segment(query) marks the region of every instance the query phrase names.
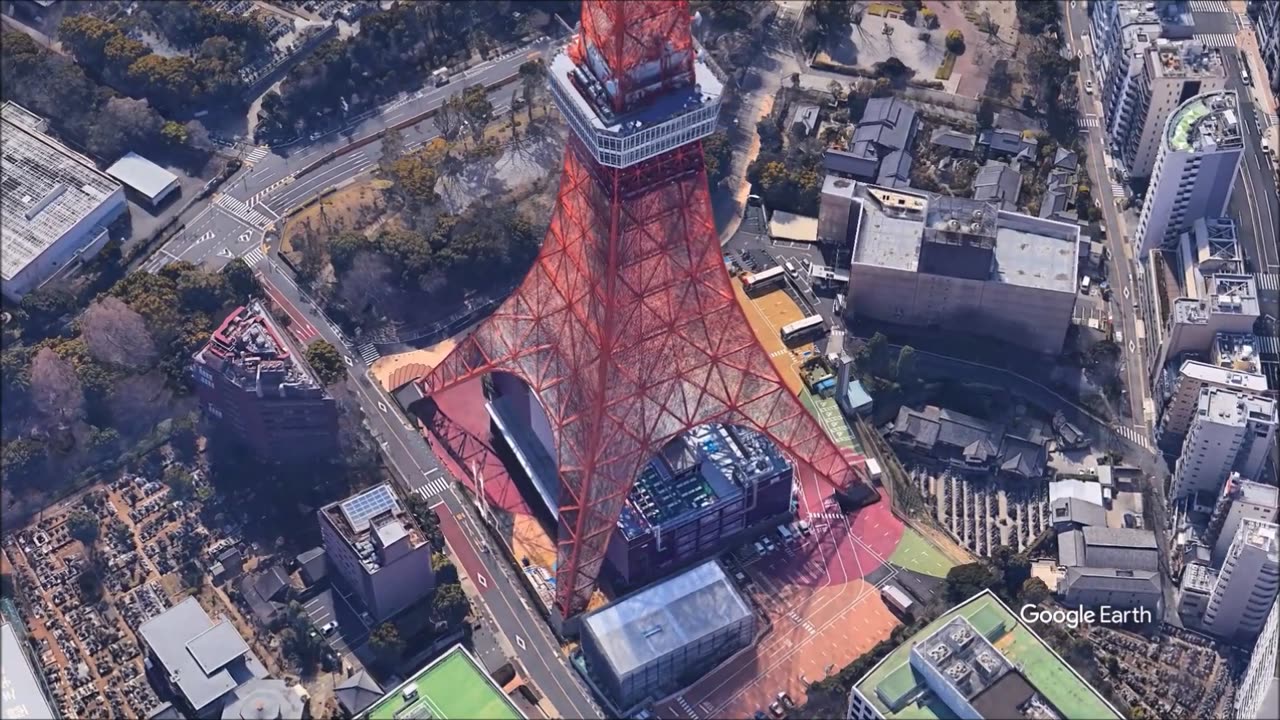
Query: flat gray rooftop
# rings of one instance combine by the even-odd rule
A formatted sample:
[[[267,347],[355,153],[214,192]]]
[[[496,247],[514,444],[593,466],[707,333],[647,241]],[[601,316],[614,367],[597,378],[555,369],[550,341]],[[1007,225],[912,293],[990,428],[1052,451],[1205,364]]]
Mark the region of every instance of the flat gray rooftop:
[[[3,673],[4,682],[3,695],[0,701],[0,718],[49,718],[56,717],[41,687],[40,681],[12,626],[6,621],[0,624],[0,669]]]
[[[149,198],[154,198],[168,189],[178,178],[173,173],[134,152],[129,152],[108,168],[107,174]]]

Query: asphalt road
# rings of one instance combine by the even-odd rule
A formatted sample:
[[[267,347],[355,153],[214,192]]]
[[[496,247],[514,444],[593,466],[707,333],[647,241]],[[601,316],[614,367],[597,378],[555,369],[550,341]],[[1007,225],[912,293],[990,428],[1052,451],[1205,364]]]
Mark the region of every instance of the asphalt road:
[[[369,379],[366,366],[322,312],[308,301],[288,276],[287,271],[269,260],[260,264],[263,281],[274,300],[281,303],[297,325],[301,317],[314,334],[339,348],[357,385],[355,393],[362,413],[404,493],[419,493],[433,505],[438,505],[452,554],[479,591],[477,603],[499,633],[507,638],[527,676],[564,718],[601,718],[602,714],[565,660],[558,644],[538,612],[531,607],[523,589],[503,558],[486,551],[487,538],[470,503],[463,500],[452,483],[438,483],[441,477],[449,477],[418,432],[401,415],[392,399]]]

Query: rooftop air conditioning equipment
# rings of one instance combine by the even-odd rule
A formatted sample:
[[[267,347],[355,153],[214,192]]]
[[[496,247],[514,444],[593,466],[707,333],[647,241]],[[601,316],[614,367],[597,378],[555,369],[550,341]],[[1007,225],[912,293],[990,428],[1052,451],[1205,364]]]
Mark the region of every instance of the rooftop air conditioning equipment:
[[[948,221],[948,228],[952,231],[958,231],[960,227],[960,221],[954,218]]]

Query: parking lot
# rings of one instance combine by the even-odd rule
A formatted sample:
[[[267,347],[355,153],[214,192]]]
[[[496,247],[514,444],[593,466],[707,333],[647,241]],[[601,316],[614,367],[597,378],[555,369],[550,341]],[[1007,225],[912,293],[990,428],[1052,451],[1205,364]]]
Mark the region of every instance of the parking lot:
[[[340,657],[350,655],[368,639],[369,630],[349,600],[336,587],[325,590],[304,604],[304,609],[317,631],[332,621],[336,621],[339,625],[327,637],[328,644]]]
[[[781,691],[798,704],[803,702],[807,685],[841,669],[883,639],[899,624],[880,598],[877,588],[897,573],[885,560],[901,538],[902,528],[884,501],[846,516],[836,510],[826,490],[808,467],[797,467],[801,489],[800,516],[810,523],[810,532],[787,541],[774,529],[765,534],[773,548],[762,555],[756,551],[754,541],[727,562],[731,576],[745,576],[744,590],[772,627],[756,646],[730,659],[693,685],[654,708],[659,717],[698,720],[714,717],[751,717],[760,710],[767,713]]]

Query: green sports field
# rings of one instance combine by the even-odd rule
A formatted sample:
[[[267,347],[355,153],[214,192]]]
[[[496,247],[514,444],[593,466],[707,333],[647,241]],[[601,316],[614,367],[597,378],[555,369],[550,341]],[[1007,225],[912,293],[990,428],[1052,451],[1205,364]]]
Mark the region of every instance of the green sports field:
[[[442,720],[519,720],[522,716],[496,685],[470,657],[457,646],[372,706],[364,717],[374,720],[407,720],[431,718]],[[403,694],[410,688],[417,688],[417,697],[407,702]]]

